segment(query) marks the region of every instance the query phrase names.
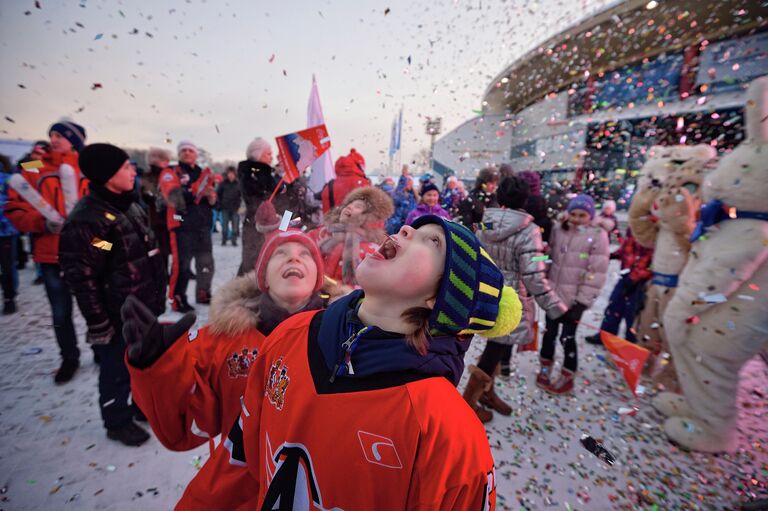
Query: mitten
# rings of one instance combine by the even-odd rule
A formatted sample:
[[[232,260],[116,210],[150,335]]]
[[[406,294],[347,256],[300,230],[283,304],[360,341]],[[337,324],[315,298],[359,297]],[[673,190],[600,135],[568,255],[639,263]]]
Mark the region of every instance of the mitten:
[[[127,345],[128,361],[135,367],[142,369],[148,368],[165,353],[176,340],[194,324],[196,316],[193,312],[189,312],[173,325],[161,325],[151,310],[142,303],[133,295],[129,295],[121,309],[121,314],[123,321],[123,335]]]

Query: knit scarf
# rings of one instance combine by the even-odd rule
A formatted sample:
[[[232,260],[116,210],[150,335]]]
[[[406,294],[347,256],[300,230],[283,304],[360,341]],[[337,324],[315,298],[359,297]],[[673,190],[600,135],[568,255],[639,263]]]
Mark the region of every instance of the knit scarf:
[[[360,243],[365,235],[365,231],[362,227],[340,223],[328,225],[327,231],[331,236],[320,242],[319,246],[321,253],[325,256],[331,253],[339,243],[344,242],[342,256],[342,280],[344,284],[353,286],[356,284],[355,273],[355,269],[360,262]]]

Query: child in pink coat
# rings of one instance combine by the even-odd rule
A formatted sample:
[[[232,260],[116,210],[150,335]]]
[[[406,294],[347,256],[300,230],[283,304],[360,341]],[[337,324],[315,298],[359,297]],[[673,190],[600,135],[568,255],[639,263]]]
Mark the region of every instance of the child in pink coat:
[[[552,262],[547,277],[569,310],[556,320],[547,318],[540,353],[541,368],[536,380],[537,385],[553,394],[565,394],[573,391],[575,374],[578,367],[577,347],[575,338],[579,320],[586,309],[590,308],[598,296],[605,281],[609,262],[609,243],[606,231],[593,223],[595,212],[594,200],[590,196],[582,194],[572,199],[567,206],[568,217],[561,223],[555,224],[550,239],[550,255]],[[565,352],[563,366],[560,376],[556,381],[550,380],[558,333]]]

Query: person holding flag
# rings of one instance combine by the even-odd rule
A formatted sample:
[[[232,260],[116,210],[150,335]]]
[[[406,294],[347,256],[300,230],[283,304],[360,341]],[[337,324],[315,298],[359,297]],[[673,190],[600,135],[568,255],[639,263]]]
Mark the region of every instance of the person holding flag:
[[[177,145],[179,165],[163,170],[160,176],[160,186],[162,194],[168,203],[167,215],[173,263],[169,286],[169,297],[172,301],[173,309],[180,312],[188,312],[194,309],[187,301],[186,290],[191,274],[191,260],[195,259],[197,289],[195,301],[199,304],[210,304],[211,287],[214,271],[211,231],[212,223],[212,209],[217,199],[212,171],[208,168],[203,169],[197,165],[198,149],[194,143],[184,140]]]
[[[87,180],[81,177],[78,162],[78,152],[85,146],[86,132],[84,128],[70,120],[64,119],[52,125],[49,130],[51,148],[42,160],[28,162],[22,165],[24,173],[12,177],[9,183],[13,189],[9,191],[8,201],[5,211],[6,216],[20,232],[31,233],[33,238],[33,260],[41,266],[46,293],[51,307],[54,331],[62,360],[61,365],[54,377],[55,383],[62,384],[71,380],[79,367],[80,350],[77,345],[77,337],[72,317],[73,305],[72,294],[62,278],[59,263],[59,236],[68,212],[67,205],[74,205],[80,197],[87,193]]]

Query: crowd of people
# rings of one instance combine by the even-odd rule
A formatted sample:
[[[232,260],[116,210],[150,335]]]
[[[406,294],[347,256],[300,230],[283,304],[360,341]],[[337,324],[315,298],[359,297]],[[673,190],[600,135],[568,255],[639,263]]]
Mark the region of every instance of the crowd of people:
[[[415,179],[404,165],[398,179],[388,178],[375,187],[366,176],[364,156],[353,149],[335,162],[336,177],[314,194],[303,177],[285,185],[268,141],[258,137],[246,146],[245,159],[219,176],[198,164],[199,148],[188,139],[178,143],[177,154],[151,147],[141,176],[123,149],[110,144],[86,143],[86,129],[70,120],[61,120],[16,165],[4,158],[0,182],[0,237],[4,314],[16,314],[17,267],[27,234],[49,303],[62,363],[53,380],[64,385],[77,374],[81,353],[72,317],[75,300],[87,324],[85,339],[99,365],[99,405],[107,437],[134,447],[150,437],[136,421],[148,421],[159,440],[171,450],[187,450],[223,436],[181,499],[180,509],[231,509],[246,505],[271,509],[305,497],[320,507],[372,508],[396,501],[396,507],[434,509],[493,508],[496,499],[492,456],[482,424],[513,411],[495,391],[494,379],[509,372],[513,348],[540,343],[538,374],[530,376],[537,386],[551,395],[573,394],[579,369],[577,333],[583,313],[592,307],[606,282],[610,258],[620,259],[621,276],[611,294],[600,329],[623,337],[652,351],[648,374],[664,384],[653,405],[670,417],[664,429],[672,440],[689,448],[714,452],[733,448],[734,417],[704,417],[709,389],[700,380],[724,374],[715,367],[690,369],[690,347],[678,344],[710,321],[704,308],[686,316],[691,296],[711,304],[684,270],[694,240],[714,236],[724,221],[765,230],[766,214],[755,204],[710,219],[694,233],[702,200],[703,177],[717,162],[709,146],[653,148],[629,211],[629,228],[621,233],[612,198],[574,192],[553,203],[537,172],[491,167],[480,170],[469,192],[455,176],[444,179],[442,191],[431,175]],[[765,347],[765,336],[750,329],[760,314],[740,315],[740,324],[729,328],[745,347],[731,359],[706,345],[696,355],[736,368]],[[220,228],[221,244],[242,245],[238,275],[217,291],[211,288],[214,273],[213,232]],[[734,256],[732,263],[742,282],[764,285],[764,262]],[[464,355],[472,341],[486,343],[461,395],[456,389],[464,370]],[[195,280],[195,306],[210,306],[208,324],[194,331],[195,309],[186,296],[190,280]],[[734,372],[728,386],[717,386],[718,399],[735,401]],[[167,306],[183,315],[174,325],[159,322]],[[725,158],[710,176],[728,172],[734,164]],[[557,341],[564,348],[559,372],[554,375]],[[743,150],[765,143],[757,134],[743,143]],[[349,435],[366,455],[343,447]],[[664,352],[672,355],[664,368],[652,365]],[[538,309],[543,310],[545,329],[539,337]],[[587,337],[587,343],[601,344],[600,334]],[[287,210],[293,219],[286,228],[282,220]],[[679,359],[681,371],[669,373]]]

